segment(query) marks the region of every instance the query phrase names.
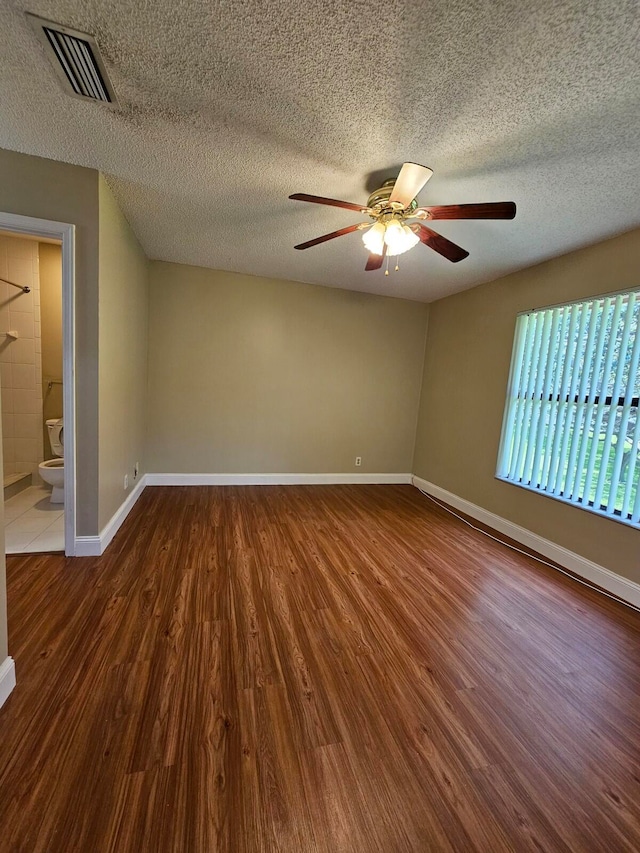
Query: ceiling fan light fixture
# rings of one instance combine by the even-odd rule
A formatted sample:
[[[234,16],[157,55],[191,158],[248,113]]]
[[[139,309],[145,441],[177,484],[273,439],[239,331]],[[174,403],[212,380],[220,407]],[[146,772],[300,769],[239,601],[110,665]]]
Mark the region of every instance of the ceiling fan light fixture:
[[[419,240],[413,232],[397,218],[393,218],[387,223],[385,233],[384,240],[387,246],[388,255],[396,256],[404,253],[412,248]]]
[[[378,255],[382,255],[384,251],[385,235],[385,226],[383,222],[378,221],[369,229],[363,233],[362,239],[365,246],[370,253]]]

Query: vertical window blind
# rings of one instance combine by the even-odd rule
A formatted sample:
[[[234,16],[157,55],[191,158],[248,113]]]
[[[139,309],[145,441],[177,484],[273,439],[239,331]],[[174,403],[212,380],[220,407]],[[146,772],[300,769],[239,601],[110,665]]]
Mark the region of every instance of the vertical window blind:
[[[518,316],[517,321],[497,469],[497,477],[635,526],[640,526],[640,426],[639,407],[640,381],[640,291],[527,312]]]

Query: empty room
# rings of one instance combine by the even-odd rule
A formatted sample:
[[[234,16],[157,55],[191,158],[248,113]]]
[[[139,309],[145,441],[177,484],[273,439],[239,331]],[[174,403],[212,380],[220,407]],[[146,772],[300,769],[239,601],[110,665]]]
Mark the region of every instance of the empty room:
[[[8,0],[0,8],[0,403],[4,490],[0,568],[0,853],[631,853],[640,847],[640,98],[638,10],[631,3],[599,0],[323,3],[94,0]]]

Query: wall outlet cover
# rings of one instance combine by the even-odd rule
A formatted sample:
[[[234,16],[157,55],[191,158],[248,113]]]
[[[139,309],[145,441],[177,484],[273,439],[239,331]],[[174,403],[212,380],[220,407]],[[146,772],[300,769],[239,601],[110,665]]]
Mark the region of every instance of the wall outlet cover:
[[[128,489],[128,476],[126,473],[124,476],[124,488],[125,490]]]

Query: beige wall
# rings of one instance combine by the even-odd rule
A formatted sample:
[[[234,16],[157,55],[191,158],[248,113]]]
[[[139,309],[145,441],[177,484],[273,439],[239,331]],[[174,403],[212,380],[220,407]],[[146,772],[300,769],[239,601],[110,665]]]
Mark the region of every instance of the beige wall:
[[[152,261],[150,300],[148,447],[149,471],[168,473],[262,473],[411,472],[428,307],[418,303],[340,290]],[[362,468],[354,467],[355,455],[362,456]]]
[[[0,211],[74,224],[76,228],[76,366],[77,434],[76,449],[78,473],[76,527],[78,535],[96,535],[98,531],[98,201],[98,173],[93,170],[0,149]]]
[[[63,388],[61,381],[63,373],[62,280],[62,261],[60,244],[39,243],[41,339],[42,355],[43,439],[44,458],[49,459],[53,457],[45,424],[46,420],[63,417]],[[55,379],[50,389],[48,383]]]
[[[120,506],[134,485],[134,465],[140,463],[139,478],[144,470],[145,416],[147,377],[148,261],[104,179],[99,177],[99,270],[100,284],[99,307],[100,360],[99,375],[99,529],[103,528]],[[125,473],[130,481],[126,491],[123,486]]]
[[[413,473],[532,531],[636,582],[640,582],[640,535],[637,530],[494,478],[516,315],[520,311],[639,285],[640,231],[635,231],[433,303],[431,309]]]

